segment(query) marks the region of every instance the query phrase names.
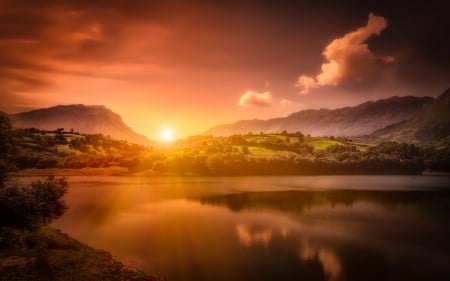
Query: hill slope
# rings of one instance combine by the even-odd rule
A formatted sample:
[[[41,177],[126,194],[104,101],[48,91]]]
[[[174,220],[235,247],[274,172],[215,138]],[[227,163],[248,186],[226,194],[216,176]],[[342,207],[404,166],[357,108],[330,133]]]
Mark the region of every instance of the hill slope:
[[[393,141],[420,142],[427,142],[440,140],[450,136],[450,89],[448,89],[430,104],[417,114],[405,121],[397,123],[372,133],[370,137],[382,141],[390,140]]]
[[[348,107],[332,110],[327,109],[313,110],[303,110],[292,114],[283,118],[277,118],[265,120],[244,120],[238,121],[232,124],[220,125],[210,129],[205,133],[218,136],[224,136],[236,134],[244,134],[250,132],[257,133],[262,132],[269,133],[280,132],[285,130],[291,132],[299,131],[305,134],[309,134],[315,136],[356,136],[369,134],[385,127],[408,119],[422,110],[422,108],[428,104],[432,103],[434,99],[430,97],[417,97],[407,96],[405,97],[392,97],[387,99],[375,101],[369,101],[353,107]]]
[[[123,122],[121,116],[102,105],[87,106],[79,104],[77,105],[60,105],[53,107],[41,109],[9,115],[14,127],[27,128],[35,128],[45,130],[54,130],[58,128],[63,128],[67,131],[72,129],[81,133],[89,133],[87,134],[101,133],[105,135],[110,135],[112,138],[124,140],[144,145],[150,145],[151,143],[146,137],[135,132]]]

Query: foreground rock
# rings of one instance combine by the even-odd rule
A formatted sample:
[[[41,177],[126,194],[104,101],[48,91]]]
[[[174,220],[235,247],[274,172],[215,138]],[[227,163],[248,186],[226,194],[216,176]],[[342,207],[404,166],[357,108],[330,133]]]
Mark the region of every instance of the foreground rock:
[[[45,280],[86,280],[131,281],[156,281],[165,279],[160,277],[150,276],[134,268],[125,265],[113,258],[110,253],[103,251],[94,249],[54,229],[44,227],[34,234],[20,232],[12,230],[3,230],[0,234],[0,272],[1,280],[15,281],[22,280],[44,281]]]

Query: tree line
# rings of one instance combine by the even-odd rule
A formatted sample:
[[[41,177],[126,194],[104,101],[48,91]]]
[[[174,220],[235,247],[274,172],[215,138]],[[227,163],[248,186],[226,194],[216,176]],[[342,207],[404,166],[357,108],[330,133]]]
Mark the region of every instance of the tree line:
[[[279,134],[257,134],[235,135],[227,137],[194,136],[175,142],[169,146],[147,147],[120,140],[116,140],[101,134],[80,134],[76,132],[65,132],[63,128],[58,128],[54,131],[46,131],[34,129],[14,129],[6,130],[2,124],[2,147],[9,147],[9,153],[4,153],[0,162],[2,166],[18,170],[28,168],[73,168],[122,166],[134,171],[142,171],[149,170],[160,173],[211,175],[262,175],[291,174],[295,175],[310,174],[417,174],[427,170],[449,171],[450,150],[448,144],[441,147],[423,147],[412,144],[392,142],[387,142],[376,145],[365,145],[354,143],[350,139],[323,138],[319,140],[327,146],[322,148],[317,145],[318,139],[298,132],[294,133],[283,132]]]

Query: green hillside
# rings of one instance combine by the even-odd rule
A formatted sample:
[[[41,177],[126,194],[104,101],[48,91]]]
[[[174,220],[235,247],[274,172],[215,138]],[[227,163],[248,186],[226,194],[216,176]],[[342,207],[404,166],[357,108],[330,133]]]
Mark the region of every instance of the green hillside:
[[[298,132],[294,133],[233,135],[228,137],[194,136],[171,143],[162,144],[152,147],[148,147],[117,140],[101,134],[81,134],[77,132],[66,132],[62,128],[52,131],[32,129],[13,129],[7,126],[2,126],[5,141],[1,145],[10,147],[0,161],[3,170],[46,169],[92,169],[116,169],[121,174],[128,172],[133,173],[195,175],[272,175],[291,174],[295,175],[312,174],[417,174],[427,170],[445,171],[449,169],[450,149],[448,144],[437,147],[421,147],[411,144],[391,142],[386,142],[376,145],[354,142],[350,139],[329,137],[311,137]]]
[[[9,156],[17,169],[34,168],[42,169],[45,168],[79,168],[90,167],[94,168],[116,166],[129,167],[133,167],[140,161],[139,159],[144,158],[150,149],[139,145],[112,139],[110,137],[99,134],[82,134],[71,132],[65,132],[61,129],[54,131],[46,131],[34,129],[15,129],[14,134],[15,153]]]

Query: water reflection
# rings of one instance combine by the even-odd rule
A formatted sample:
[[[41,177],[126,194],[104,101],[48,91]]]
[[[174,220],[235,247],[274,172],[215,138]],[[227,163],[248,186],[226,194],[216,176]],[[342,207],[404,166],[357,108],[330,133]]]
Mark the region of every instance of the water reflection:
[[[338,280],[341,274],[341,263],[335,253],[330,249],[323,248],[319,246],[311,244],[308,240],[302,240],[301,245],[299,249],[299,256],[301,260],[306,262],[312,260],[319,260],[322,265],[324,271],[329,280],[333,281]]]
[[[155,180],[120,178],[113,182],[75,182],[67,199],[70,209],[54,226],[95,247],[108,250],[125,262],[129,262],[150,273],[157,273],[173,280],[399,280],[449,280],[450,242],[450,226],[447,221],[450,210],[450,192],[446,189],[405,189],[401,186],[393,191],[386,190],[336,189],[321,191],[275,187],[276,179],[270,179],[270,189],[260,187],[269,180],[264,179],[245,190],[245,185],[238,178],[222,179]],[[291,177],[290,186],[305,184],[293,182]],[[327,185],[331,183],[331,178],[327,178]],[[289,183],[281,177],[281,182]]]
[[[351,206],[358,202],[369,202],[388,207],[394,207],[399,205],[418,204],[426,204],[433,205],[437,202],[436,208],[448,208],[446,199],[450,198],[450,191],[446,190],[432,191],[434,192],[420,190],[394,191],[382,190],[384,191],[364,190],[334,190],[330,191],[289,191],[267,192],[247,192],[217,196],[212,196],[198,199],[202,204],[217,205],[225,206],[233,211],[241,211],[251,209],[264,209],[281,211],[286,212],[300,212],[316,207],[328,205],[332,207],[339,205]],[[442,202],[445,205],[441,206]]]
[[[264,227],[252,226],[247,225],[243,224],[236,224],[236,230],[240,243],[247,247],[260,243],[267,247],[272,237],[272,230]]]
[[[321,247],[320,245],[316,245],[307,239],[296,233],[295,235],[299,236],[299,245],[297,250],[299,259],[299,264],[318,263],[321,265],[324,274],[327,279],[331,281],[338,280],[341,274],[341,262],[332,249]],[[247,248],[260,244],[268,250],[271,243],[272,238],[276,230],[261,226],[252,225],[236,224],[236,230],[240,243]],[[281,227],[279,232],[281,236],[276,238],[288,241],[288,233],[285,227]],[[293,247],[291,250],[296,251]]]
[[[266,218],[265,223],[259,220],[254,225],[237,224],[236,229],[241,244],[249,248],[259,244],[264,246],[270,252],[278,252],[275,247],[284,244],[284,257],[293,254],[288,252],[297,251],[300,267],[315,268],[318,275],[308,275],[306,270],[297,276],[315,276],[322,280],[446,280],[450,275],[450,271],[445,264],[450,260],[450,228],[447,221],[450,210],[450,194],[447,190],[431,191],[375,191],[353,190],[337,190],[324,192],[305,191],[251,192],[216,196],[198,199],[204,205],[223,206],[235,213],[252,214],[256,217],[262,214],[270,214],[275,216],[273,220]],[[289,263],[280,262],[280,268]]]

